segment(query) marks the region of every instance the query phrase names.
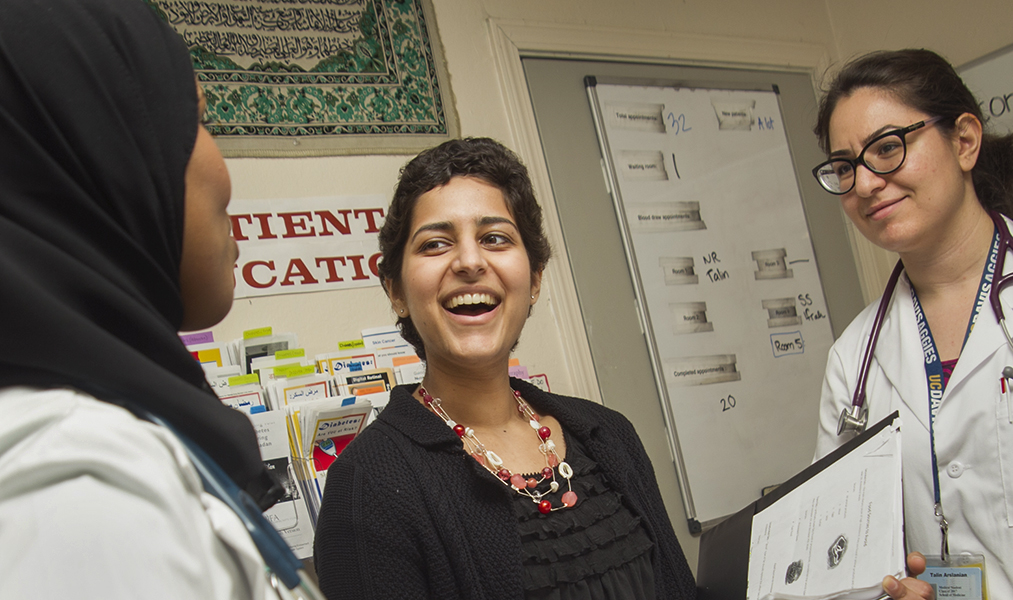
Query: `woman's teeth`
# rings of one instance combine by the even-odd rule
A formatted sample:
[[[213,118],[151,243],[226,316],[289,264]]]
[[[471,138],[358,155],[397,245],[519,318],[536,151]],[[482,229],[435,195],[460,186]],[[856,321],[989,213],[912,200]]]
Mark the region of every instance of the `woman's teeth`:
[[[446,304],[446,308],[451,309],[461,306],[470,305],[486,305],[493,306],[497,303],[490,294],[478,293],[480,294],[465,294],[451,298]]]

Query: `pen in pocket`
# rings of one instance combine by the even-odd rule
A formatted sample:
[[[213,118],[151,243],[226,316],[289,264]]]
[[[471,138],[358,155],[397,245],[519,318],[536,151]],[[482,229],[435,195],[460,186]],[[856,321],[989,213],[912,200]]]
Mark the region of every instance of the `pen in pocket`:
[[[1013,367],[1007,366],[1002,370],[1001,387],[1003,398],[1007,406],[1007,410],[1009,422],[1013,425],[1013,402],[1011,402],[1011,395],[1013,395],[1013,385],[1011,385],[1011,379],[1013,379]]]

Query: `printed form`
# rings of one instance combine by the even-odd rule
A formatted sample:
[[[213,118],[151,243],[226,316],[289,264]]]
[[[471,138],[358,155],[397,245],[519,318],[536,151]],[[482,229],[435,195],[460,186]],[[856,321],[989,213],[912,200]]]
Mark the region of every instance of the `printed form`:
[[[900,418],[892,424],[752,518],[747,600],[802,599],[877,599],[883,594],[881,583],[885,575],[904,576],[904,565]]]

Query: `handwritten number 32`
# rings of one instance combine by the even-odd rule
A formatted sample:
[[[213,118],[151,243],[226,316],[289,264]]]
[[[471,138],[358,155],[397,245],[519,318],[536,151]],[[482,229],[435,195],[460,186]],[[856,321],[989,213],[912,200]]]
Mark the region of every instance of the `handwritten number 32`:
[[[677,117],[671,112],[667,115],[669,123],[669,128],[673,130],[675,134],[679,134],[680,131],[685,132],[691,131],[691,128],[686,125],[686,118],[684,114],[681,114]]]

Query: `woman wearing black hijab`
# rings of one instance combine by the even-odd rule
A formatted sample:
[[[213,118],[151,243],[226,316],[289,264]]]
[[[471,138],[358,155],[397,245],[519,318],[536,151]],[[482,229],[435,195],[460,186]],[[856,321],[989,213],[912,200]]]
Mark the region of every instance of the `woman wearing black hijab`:
[[[176,331],[211,326],[225,316],[232,303],[232,271],[237,252],[225,210],[231,190],[223,159],[198,118],[203,105],[184,43],[142,0],[3,0],[0,4],[0,382],[0,597],[90,597],[261,598],[272,591],[265,584],[264,563],[236,515],[204,491],[177,435],[134,414],[154,413],[199,447],[264,508],[272,504],[279,489],[261,462],[255,433],[247,417],[222,405],[207,386],[201,369],[181,344]]]

